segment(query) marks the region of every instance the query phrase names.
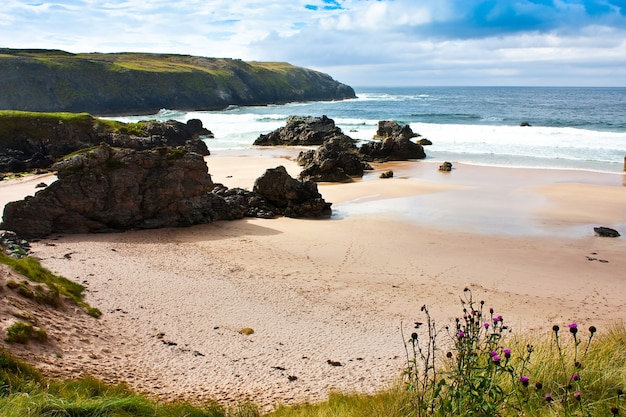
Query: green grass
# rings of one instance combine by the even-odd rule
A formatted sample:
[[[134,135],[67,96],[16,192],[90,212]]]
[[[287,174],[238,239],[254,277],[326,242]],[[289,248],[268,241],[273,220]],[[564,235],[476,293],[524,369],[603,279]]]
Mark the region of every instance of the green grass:
[[[0,263],[5,264],[12,268],[17,272],[38,283],[46,285],[50,293],[64,295],[81,307],[85,308],[88,313],[94,317],[98,317],[102,314],[98,309],[90,306],[83,300],[83,295],[84,287],[81,285],[65,278],[54,274],[47,269],[43,267],[37,259],[30,257],[18,258],[20,259],[10,257],[0,251]]]

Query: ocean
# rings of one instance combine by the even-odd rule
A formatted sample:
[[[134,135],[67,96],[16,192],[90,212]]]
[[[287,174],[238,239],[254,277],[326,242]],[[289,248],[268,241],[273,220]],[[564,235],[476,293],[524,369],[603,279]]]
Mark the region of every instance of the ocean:
[[[426,147],[427,160],[446,161],[489,166],[570,169],[615,173],[623,172],[626,153],[626,88],[460,87],[356,88],[357,99],[328,102],[311,102],[249,107],[232,106],[220,111],[181,111],[174,109],[163,109],[155,115],[118,117],[114,119],[129,122],[150,119],[165,120],[172,119],[184,122],[192,118],[200,119],[216,138],[206,139],[209,150],[248,149],[259,135],[283,126],[290,115],[313,116],[325,115],[333,119],[345,134],[362,141],[372,140],[379,120],[393,120],[410,125],[413,131],[432,141],[433,145]],[[525,122],[531,126],[519,126]]]

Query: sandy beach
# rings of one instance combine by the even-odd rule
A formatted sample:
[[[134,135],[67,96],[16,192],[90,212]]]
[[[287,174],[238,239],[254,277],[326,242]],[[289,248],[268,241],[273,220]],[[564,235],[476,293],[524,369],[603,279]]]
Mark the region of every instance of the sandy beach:
[[[230,404],[248,399],[268,410],[278,404],[324,401],[329,391],[373,392],[386,388],[399,377],[405,362],[400,325],[424,320],[419,308],[425,304],[442,328],[460,313],[459,298],[465,287],[504,317],[514,332],[548,332],[552,325],[574,321],[604,329],[610,322],[626,319],[626,238],[602,238],[594,235],[593,226],[608,226],[626,234],[626,179],[624,175],[574,171],[481,167],[454,163],[452,173],[438,172],[438,163],[423,161],[382,164],[362,180],[348,184],[319,184],[319,191],[333,206],[334,216],[325,220],[277,219],[248,219],[176,229],[149,230],[112,234],[54,236],[32,243],[32,254],[53,272],[85,284],[87,301],[104,313],[97,323],[52,339],[52,348],[19,353],[37,359],[41,368],[55,375],[91,374],[112,382],[121,382],[162,399],[217,400]],[[214,182],[251,189],[255,179],[267,169],[283,164],[294,177],[300,170],[293,160],[298,150],[279,149],[217,152],[206,158]],[[0,206],[33,192],[40,178],[31,177],[0,182]],[[379,179],[379,171],[393,169],[395,178]],[[241,328],[253,328],[253,335],[240,334]]]

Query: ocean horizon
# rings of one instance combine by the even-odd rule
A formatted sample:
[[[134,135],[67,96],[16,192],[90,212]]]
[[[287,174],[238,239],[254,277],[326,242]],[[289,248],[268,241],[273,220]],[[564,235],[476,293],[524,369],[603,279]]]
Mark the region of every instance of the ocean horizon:
[[[425,147],[428,160],[454,162],[488,166],[582,170],[622,174],[626,155],[626,88],[602,87],[357,87],[357,98],[341,101],[305,102],[260,106],[233,106],[217,111],[182,111],[175,109],[164,109],[153,115],[115,117],[114,119],[127,122],[151,119],[185,121],[194,118],[202,120],[205,127],[213,132],[216,137],[204,139],[211,151],[249,149],[257,137],[285,125],[288,116],[326,116],[334,120],[344,133],[360,141],[371,141],[380,120],[395,120],[403,124],[409,124],[414,132],[432,141],[433,145]]]

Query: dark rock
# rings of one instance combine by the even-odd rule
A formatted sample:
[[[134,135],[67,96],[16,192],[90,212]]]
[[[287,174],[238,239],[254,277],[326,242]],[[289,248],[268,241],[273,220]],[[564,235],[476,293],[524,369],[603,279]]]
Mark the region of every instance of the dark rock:
[[[310,150],[305,152],[301,152],[297,159],[298,164],[304,167],[299,176],[302,180],[309,180],[317,182],[351,182],[353,177],[362,177],[365,169],[372,169],[370,165],[363,160],[353,139],[343,134],[338,134],[331,137],[315,150]]]
[[[452,163],[445,161],[447,162],[443,162],[439,167],[439,171],[446,172],[451,172],[452,170]]]
[[[381,140],[388,138],[394,138],[399,136],[403,136],[407,138],[411,138],[419,136],[419,135],[413,132],[409,125],[401,125],[394,121],[378,121],[378,128],[376,134],[374,135],[374,139]]]
[[[394,121],[380,121],[377,132],[372,142],[367,142],[362,145],[359,151],[364,160],[369,161],[384,162],[389,161],[415,159],[424,159],[426,156],[423,147],[419,144],[409,140],[420,135],[415,134],[408,125],[400,125]]]
[[[291,178],[283,165],[276,168],[269,169],[260,177],[255,181],[253,192],[260,194],[265,199],[279,210],[282,215],[289,217],[321,217],[330,216],[331,212],[330,203],[325,202],[317,188],[317,184],[311,181],[303,181]]]
[[[520,123],[520,127],[529,127],[532,125],[528,122],[524,121]]]
[[[330,119],[326,116],[314,117],[290,116],[287,121],[285,126],[275,130],[267,134],[262,134],[255,140],[254,145],[263,146],[274,146],[279,145],[302,146],[320,145],[327,139],[336,135],[341,134],[341,129],[335,126],[334,120]]]
[[[240,214],[232,211],[225,200],[210,192],[214,187],[202,156],[187,151],[183,148],[160,148],[152,150],[138,151],[102,145],[76,154],[57,163],[53,167],[57,172],[58,180],[24,200],[8,203],[5,207],[2,227],[25,237],[37,237],[55,233],[76,233],[120,231],[136,228],[154,228],[172,226],[187,226],[222,219],[242,218]]]
[[[392,170],[390,170],[388,171],[383,172],[380,174],[380,178],[383,179],[389,178],[393,178],[394,174]]]
[[[594,227],[594,230],[597,235],[601,237],[611,237],[613,238],[621,236],[619,232],[616,230],[611,228],[605,227]]]
[[[428,146],[432,145],[432,143],[429,139],[425,138],[422,138],[417,141],[418,144],[424,146]]]
[[[223,186],[212,182],[203,157],[182,147],[175,148],[163,147],[150,150],[137,151],[126,148],[114,148],[105,144],[75,154],[55,164],[58,180],[24,200],[9,203],[5,206],[2,227],[24,237],[39,237],[54,233],[118,232],[124,230],[187,226],[221,220],[234,220],[246,216],[270,218],[282,215],[293,217],[320,217],[331,215],[330,203],[326,203],[313,182],[296,180],[289,176],[284,167],[269,170],[256,181],[252,192],[237,188],[230,190]]]
[[[43,188],[47,187],[47,184],[43,182],[38,183],[35,187],[36,188]]]
[[[200,120],[190,120],[187,124],[171,120],[166,122],[147,121],[139,129],[133,129],[133,134],[129,134],[127,129],[122,123],[118,129],[112,129],[110,125],[89,115],[77,115],[73,118],[64,118],[56,114],[26,115],[17,113],[13,118],[6,117],[2,120],[6,127],[0,133],[0,172],[21,172],[49,168],[57,159],[74,152],[104,143],[114,146],[142,150],[165,146],[185,146],[189,151],[208,156],[210,151],[200,137],[211,137],[212,133],[203,127]]]

